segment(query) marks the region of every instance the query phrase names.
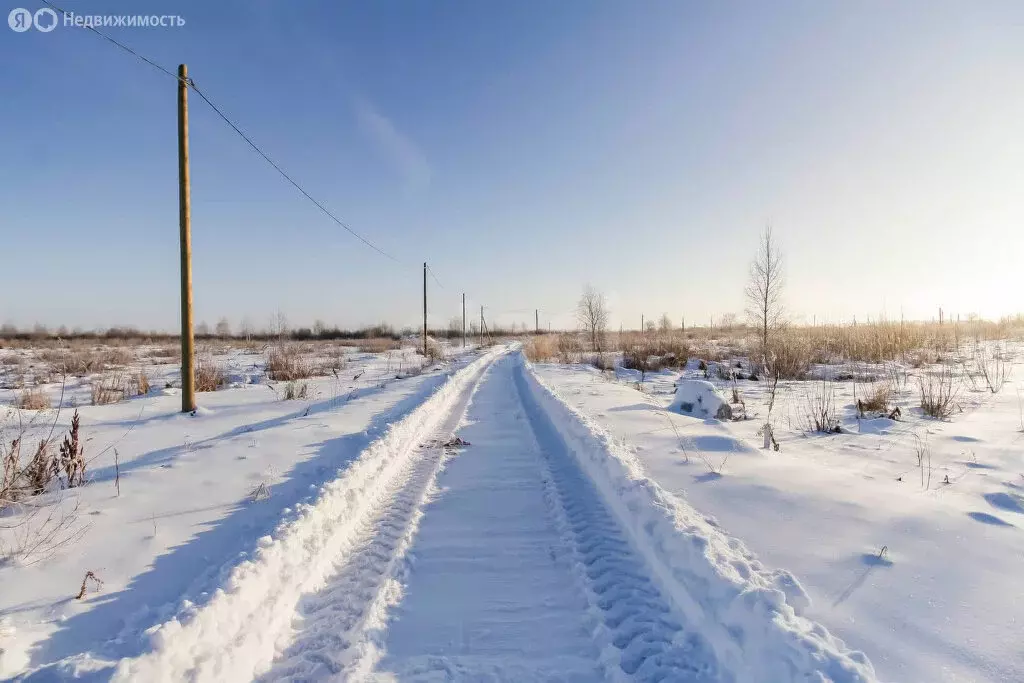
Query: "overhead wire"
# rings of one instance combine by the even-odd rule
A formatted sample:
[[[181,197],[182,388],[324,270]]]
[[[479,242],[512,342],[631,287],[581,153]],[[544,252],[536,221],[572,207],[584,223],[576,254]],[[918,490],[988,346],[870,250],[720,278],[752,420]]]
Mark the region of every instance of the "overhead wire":
[[[400,265],[408,264],[382,248],[357,231],[327,208],[324,204],[315,198],[274,160],[231,118],[200,89],[191,77],[181,78],[178,74],[103,32],[90,23],[75,24],[84,28],[165,75],[177,81],[184,81],[185,85],[190,88],[212,109],[214,113],[240,137],[269,165],[283,178],[337,225],[374,251]],[[42,3],[65,16],[70,15],[67,11],[49,0],[41,0]],[[427,269],[434,281],[442,290],[446,289],[435,272],[428,264]],[[514,311],[504,311],[495,315],[531,312],[535,309],[519,309]]]

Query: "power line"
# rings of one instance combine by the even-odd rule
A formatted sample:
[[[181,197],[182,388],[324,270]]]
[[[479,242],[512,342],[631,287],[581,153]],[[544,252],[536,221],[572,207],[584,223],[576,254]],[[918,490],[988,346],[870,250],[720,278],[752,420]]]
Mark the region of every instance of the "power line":
[[[265,152],[197,86],[192,78],[186,78],[186,83],[217,115],[280,175],[323,213],[339,226],[370,248],[387,258],[402,265],[409,265],[375,244],[355,230],[339,218],[308,192]],[[110,36],[102,32],[90,24],[84,23],[79,25],[96,34],[101,38],[167,76],[177,81],[179,78],[177,74]],[[69,13],[49,0],[41,0],[41,2],[63,15],[68,15]],[[446,289],[434,271],[428,265],[427,269],[434,281],[442,289]],[[523,313],[533,309],[521,309]]]
[[[402,263],[399,259],[377,246],[347,225],[313,197],[289,175],[258,146],[201,91],[190,78],[188,83],[192,88],[213,110],[217,115],[235,131],[238,135],[284,178],[309,200],[338,225],[375,251],[397,263]]]
[[[165,68],[109,36],[98,30],[92,25],[83,23],[81,26],[91,31],[105,40],[111,43],[174,79],[178,80],[177,74]],[[71,14],[47,0],[40,0],[46,5],[66,16]]]
[[[274,161],[197,87],[193,79],[188,78],[186,84],[194,90],[207,105],[274,169],[286,180],[334,222],[369,247],[389,259],[397,263],[402,263],[399,259],[379,247],[341,220],[311,195],[288,174]],[[82,24],[83,27],[163,73],[178,81],[178,76],[174,73],[88,24]],[[64,15],[69,13],[47,0],[40,0],[45,4]]]
[[[441,289],[445,289],[428,263],[427,269],[430,274],[436,283]]]

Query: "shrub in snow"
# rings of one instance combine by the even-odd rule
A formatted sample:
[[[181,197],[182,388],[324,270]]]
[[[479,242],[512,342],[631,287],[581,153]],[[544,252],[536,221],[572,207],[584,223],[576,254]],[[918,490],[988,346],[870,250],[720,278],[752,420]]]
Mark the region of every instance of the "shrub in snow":
[[[32,389],[24,389],[18,396],[16,402],[17,407],[26,410],[42,410],[50,408],[50,399],[38,388]]]
[[[426,358],[431,362],[436,362],[444,359],[444,352],[439,342],[435,338],[428,336],[426,342],[425,350],[426,352]],[[423,349],[418,349],[418,353],[423,353]]]
[[[823,433],[841,433],[841,425],[837,410],[834,387],[831,381],[825,379],[805,396],[805,430]]]
[[[960,384],[954,382],[953,370],[947,366],[943,366],[935,373],[926,372],[918,378],[920,393],[920,406],[924,414],[934,418],[943,419],[949,418],[953,413],[956,406],[956,398],[959,392]]]
[[[722,420],[731,419],[732,415],[731,407],[725,399],[710,382],[702,380],[680,379],[673,400],[669,407],[670,411],[680,412],[701,418],[714,418]]]

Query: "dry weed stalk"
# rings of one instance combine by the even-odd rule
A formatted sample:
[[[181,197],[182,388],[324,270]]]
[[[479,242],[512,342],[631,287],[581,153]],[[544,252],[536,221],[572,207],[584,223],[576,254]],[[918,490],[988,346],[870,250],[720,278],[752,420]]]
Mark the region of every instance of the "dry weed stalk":
[[[943,365],[937,373],[929,372],[924,372],[918,379],[920,395],[920,406],[925,415],[939,419],[947,419],[953,414],[955,407],[955,400],[959,392],[961,384],[954,381],[954,373],[949,366]]]
[[[51,403],[47,395],[38,387],[24,389],[19,395],[16,403],[17,407],[26,410],[43,410],[51,408]]]
[[[267,357],[266,370],[271,380],[278,381],[289,381],[311,377],[314,373],[312,364],[302,356],[297,346],[284,344],[270,350]]]
[[[225,384],[227,380],[224,374],[211,357],[203,357],[198,359],[195,368],[195,390],[198,392],[208,392],[215,391]]]
[[[821,383],[816,385],[815,389],[807,394],[805,400],[805,418],[808,431],[813,431],[823,433],[841,433],[841,428],[836,409],[834,388],[831,381],[827,379],[822,379]]]
[[[305,400],[308,395],[308,383],[305,382],[299,383],[295,381],[289,381],[285,386],[284,400]]]
[[[101,589],[103,582],[95,575],[93,571],[89,570],[86,573],[81,584],[80,590],[74,599],[81,600],[86,595],[89,581],[92,580],[94,586],[96,591]]]
[[[84,458],[84,448],[80,441],[79,434],[80,419],[77,409],[73,415],[69,432],[64,438],[59,450],[59,460],[53,460],[54,475],[59,477],[62,472],[64,479],[63,484],[68,488],[73,488],[83,485],[85,481],[86,464]]]

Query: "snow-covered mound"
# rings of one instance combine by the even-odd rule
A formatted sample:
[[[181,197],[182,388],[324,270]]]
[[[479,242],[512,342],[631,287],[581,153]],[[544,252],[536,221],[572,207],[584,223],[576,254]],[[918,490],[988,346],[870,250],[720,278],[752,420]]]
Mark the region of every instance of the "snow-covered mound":
[[[701,418],[714,418],[723,420],[730,419],[732,415],[731,406],[710,381],[691,379],[680,379],[672,402],[669,407],[669,411],[680,412]]]

